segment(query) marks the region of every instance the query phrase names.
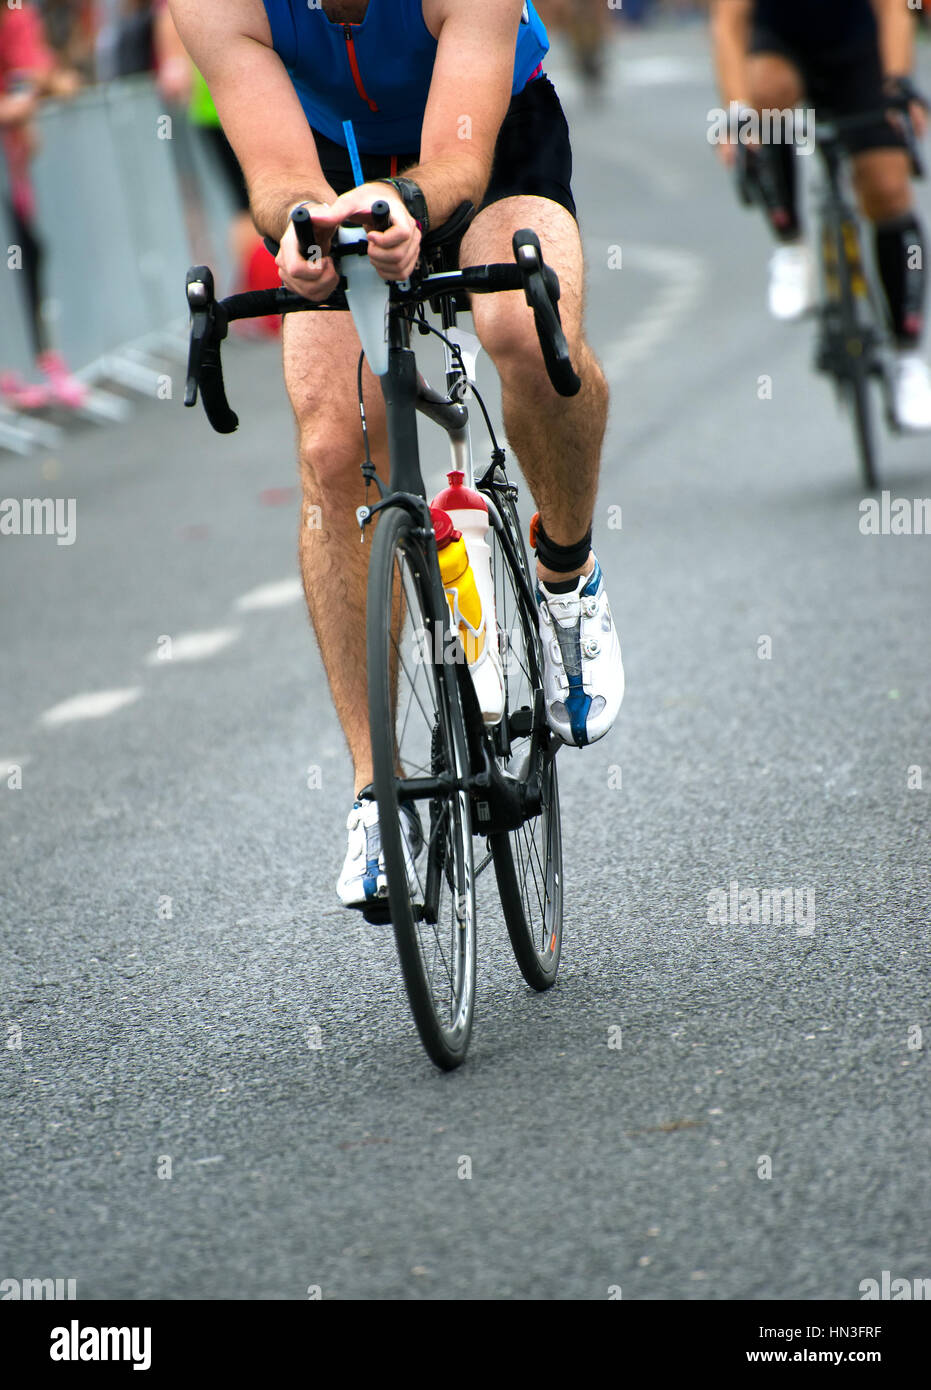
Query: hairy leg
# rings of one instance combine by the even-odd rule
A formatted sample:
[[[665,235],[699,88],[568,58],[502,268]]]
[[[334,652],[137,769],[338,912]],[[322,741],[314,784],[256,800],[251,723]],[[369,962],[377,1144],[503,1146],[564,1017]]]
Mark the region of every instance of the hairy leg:
[[[356,793],[372,779],[367,686],[365,613],[370,531],[361,545],[355,512],[365,499],[359,468],[363,453],[355,382],[360,345],[349,314],[324,311],[287,316],[284,325],[285,380],[299,428],[299,460],[303,499],[299,545],[302,576],[308,609],[328,677],[332,698],[353,759]],[[381,387],[365,366],[363,388],[373,458],[377,466],[385,463],[387,452]]]
[[[778,240],[785,242],[797,241],[801,236],[798,203],[795,146],[790,143],[781,142],[777,144],[763,144],[756,147],[755,153],[759,163],[760,188],[771,228]],[[761,53],[751,56],[748,65],[748,78],[751,102],[757,112],[791,110],[801,103],[804,94],[801,76],[793,64],[780,54]],[[784,133],[781,121],[778,128]]]
[[[465,237],[460,256],[462,264],[513,260],[511,241],[516,229],[530,226],[538,233],[545,261],[556,271],[561,285],[560,314],[575,368],[583,383],[579,395],[567,399],[556,394],[546,374],[531,313],[522,295],[513,292],[472,298],[476,332],[500,373],[505,430],[533,495],[545,532],[558,545],[572,545],[585,535],[592,521],[608,406],[608,388],[600,366],[584,338],[582,327],[584,266],[577,223],[565,209],[551,200],[535,197],[514,197],[497,202],[478,215]],[[538,567],[541,579],[570,579],[572,572],[561,574]],[[591,556],[575,575],[591,571],[594,562]]]
[[[853,182],[863,214],[872,222],[881,222],[899,217],[911,210],[912,202],[908,156],[904,150],[896,148],[866,150],[854,156],[852,162]]]
[[[796,107],[802,100],[804,94],[801,76],[796,67],[786,58],[780,54],[771,52],[763,52],[750,55],[747,67],[749,90],[748,98],[758,113],[764,109],[779,110]]]
[[[913,204],[908,155],[903,149],[868,149],[855,156],[853,162],[853,179],[861,209],[873,225],[875,253],[880,276],[887,299],[897,342],[904,348],[914,347],[922,336],[926,290],[924,264],[925,239],[923,223]]]

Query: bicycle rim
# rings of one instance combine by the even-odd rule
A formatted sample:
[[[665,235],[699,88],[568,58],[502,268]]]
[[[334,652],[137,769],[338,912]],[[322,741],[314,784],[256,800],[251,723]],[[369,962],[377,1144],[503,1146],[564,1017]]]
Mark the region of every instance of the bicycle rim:
[[[425,1050],[439,1067],[449,1070],[464,1061],[472,1026],[475,988],[476,924],[469,793],[462,784],[468,773],[468,755],[455,665],[448,663],[447,606],[420,528],[410,514],[400,508],[388,508],[377,523],[370,564],[367,627],[369,708],[376,794],[391,916],[411,1009]],[[423,843],[413,858],[407,853],[400,819],[404,800],[417,807]],[[445,785],[412,801],[409,795],[417,779],[441,780]]]
[[[502,731],[498,730],[498,761],[503,770],[525,782],[535,779],[539,790],[539,809],[518,828],[489,836],[504,918],[517,963],[527,983],[540,992],[555,983],[561,953],[563,912],[562,840],[555,755],[538,693],[541,686],[542,655],[535,612],[530,612],[514,564],[515,559],[525,577],[530,577],[517,515],[511,499],[496,498],[500,514],[510,534],[514,557],[508,554],[495,528],[489,528],[498,627],[506,689],[507,748],[502,748]]]

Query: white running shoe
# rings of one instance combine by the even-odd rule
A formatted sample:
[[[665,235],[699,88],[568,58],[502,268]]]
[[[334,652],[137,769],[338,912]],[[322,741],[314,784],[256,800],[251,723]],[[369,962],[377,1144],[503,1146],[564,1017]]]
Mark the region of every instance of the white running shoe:
[[[769,310],[773,317],[782,320],[797,320],[815,305],[815,279],[811,255],[807,246],[800,241],[778,246],[770,257],[768,300]]]
[[[388,889],[376,801],[368,798],[355,801],[347,819],[349,842],[346,857],[337,884],[337,893],[344,906],[358,908],[383,900],[387,901]],[[423,846],[423,833],[418,813],[412,803],[402,803],[400,810],[402,833],[409,889],[412,895],[419,892],[416,859]]]
[[[897,355],[893,368],[893,408],[896,421],[901,429],[918,431],[931,429],[931,372],[928,365],[918,353],[913,351],[903,351]]]
[[[613,622],[600,566],[596,560],[592,574],[580,576],[574,592],[551,594],[543,581],[537,580],[539,627],[544,657],[544,699],[548,724],[564,743],[582,747],[603,737],[615,722],[622,702],[625,684],[619,639]]]

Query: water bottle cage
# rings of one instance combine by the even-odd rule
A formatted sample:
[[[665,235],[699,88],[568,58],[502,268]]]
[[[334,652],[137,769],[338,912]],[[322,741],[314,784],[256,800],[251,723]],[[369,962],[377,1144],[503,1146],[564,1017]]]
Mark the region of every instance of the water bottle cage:
[[[461,614],[458,601],[458,588],[455,586],[443,587],[452,616],[454,631],[463,647],[469,666],[475,666],[487,652],[484,612],[483,612],[481,626],[477,629]],[[469,660],[468,642],[470,638],[476,649],[475,656]],[[463,642],[462,629],[466,629],[466,638]]]

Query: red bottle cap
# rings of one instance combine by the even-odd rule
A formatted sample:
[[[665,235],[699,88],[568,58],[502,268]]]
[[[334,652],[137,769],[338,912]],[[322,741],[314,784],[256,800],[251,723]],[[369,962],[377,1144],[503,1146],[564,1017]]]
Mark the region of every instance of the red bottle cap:
[[[487,515],[487,504],[484,498],[475,490],[463,487],[464,473],[459,470],[451,470],[447,475],[449,486],[438,494],[433,500],[432,506],[449,510],[464,510],[468,509],[483,510]]]
[[[443,549],[447,544],[461,539],[461,532],[454,527],[451,519],[444,509],[431,505],[430,512],[438,549]]]

